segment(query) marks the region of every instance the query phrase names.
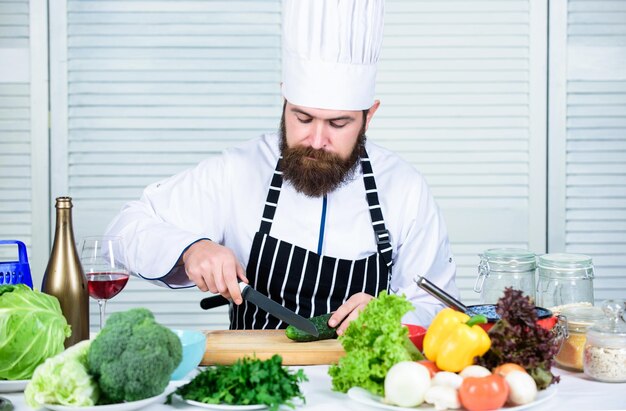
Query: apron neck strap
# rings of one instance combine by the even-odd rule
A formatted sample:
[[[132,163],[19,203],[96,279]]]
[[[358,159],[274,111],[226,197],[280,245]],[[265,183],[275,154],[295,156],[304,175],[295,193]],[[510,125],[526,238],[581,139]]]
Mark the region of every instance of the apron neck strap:
[[[389,269],[392,265],[392,247],[389,232],[385,226],[384,219],[378,195],[377,188],[371,163],[366,150],[363,148],[360,160],[363,174],[363,180],[365,188],[366,196],[367,201],[378,250]]]
[[[272,178],[268,192],[262,217],[259,232],[269,235],[275,214],[283,182],[282,173],[281,161],[283,157],[280,154]]]

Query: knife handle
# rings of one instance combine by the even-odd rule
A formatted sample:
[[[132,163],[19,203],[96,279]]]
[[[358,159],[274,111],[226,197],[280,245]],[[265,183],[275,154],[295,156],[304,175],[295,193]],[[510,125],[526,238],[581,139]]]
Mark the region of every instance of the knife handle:
[[[217,296],[213,296],[205,298],[200,301],[200,305],[202,309],[206,310],[221,306],[226,305],[230,303],[230,301],[224,297],[220,295],[215,295]]]
[[[229,304],[231,301],[220,295],[215,295],[217,296],[208,297],[201,300],[200,303],[201,308],[206,310],[225,305]],[[244,299],[247,292],[247,288],[249,285],[243,282],[239,282],[239,288]]]
[[[418,275],[414,280],[418,286],[448,306],[456,310],[464,313],[468,312],[468,308],[458,300],[436,285],[424,277]]]

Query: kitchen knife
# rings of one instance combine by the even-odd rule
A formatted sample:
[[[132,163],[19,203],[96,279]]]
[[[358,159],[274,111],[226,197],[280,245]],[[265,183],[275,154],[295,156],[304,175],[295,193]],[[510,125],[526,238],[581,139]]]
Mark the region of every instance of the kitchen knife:
[[[255,290],[248,284],[241,282],[239,284],[241,292],[243,298],[249,302],[264,310],[270,314],[291,325],[318,338],[319,333],[315,326],[310,320],[303,317],[277,303],[268,297]],[[227,304],[230,301],[221,296],[213,296],[201,300],[200,304],[203,309],[208,309]]]

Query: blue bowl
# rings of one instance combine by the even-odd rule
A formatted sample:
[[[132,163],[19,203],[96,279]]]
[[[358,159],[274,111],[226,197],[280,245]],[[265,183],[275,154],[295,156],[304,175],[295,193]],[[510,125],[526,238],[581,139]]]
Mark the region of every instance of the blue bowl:
[[[202,332],[190,330],[185,330],[171,329],[181,340],[183,353],[181,362],[172,374],[171,376],[171,380],[181,380],[199,365],[205,353],[206,337]]]

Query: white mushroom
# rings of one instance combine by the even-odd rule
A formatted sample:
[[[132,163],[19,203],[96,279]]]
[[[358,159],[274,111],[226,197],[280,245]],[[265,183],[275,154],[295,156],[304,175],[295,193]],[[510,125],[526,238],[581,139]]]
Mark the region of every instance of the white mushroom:
[[[430,404],[434,405],[435,409],[438,410],[457,409],[461,408],[461,404],[459,400],[457,390],[448,386],[440,386],[431,386],[425,394],[425,401]]]
[[[431,385],[436,386],[446,386],[452,388],[456,390],[460,387],[463,381],[463,377],[455,373],[446,371],[441,371],[436,374],[431,381]]]
[[[485,377],[491,375],[491,371],[484,367],[477,365],[472,365],[465,367],[459,374],[460,376],[464,378],[471,377]]]
[[[513,405],[523,405],[534,401],[537,395],[537,387],[533,378],[527,373],[520,371],[512,371],[506,375],[505,379],[509,387],[508,402]]]

